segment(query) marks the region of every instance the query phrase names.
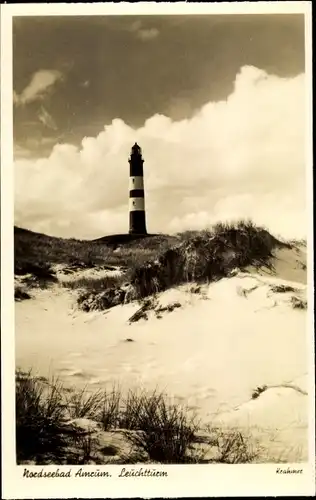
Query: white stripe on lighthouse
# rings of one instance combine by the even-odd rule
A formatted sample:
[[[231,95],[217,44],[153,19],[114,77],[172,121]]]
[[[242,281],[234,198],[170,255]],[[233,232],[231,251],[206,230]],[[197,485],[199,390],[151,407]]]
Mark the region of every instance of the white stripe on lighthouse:
[[[135,211],[144,211],[145,209],[145,205],[144,198],[142,197],[137,197],[133,198],[129,198],[129,210],[130,212]]]
[[[129,178],[129,190],[138,189],[144,189],[144,185],[143,176],[133,176]]]

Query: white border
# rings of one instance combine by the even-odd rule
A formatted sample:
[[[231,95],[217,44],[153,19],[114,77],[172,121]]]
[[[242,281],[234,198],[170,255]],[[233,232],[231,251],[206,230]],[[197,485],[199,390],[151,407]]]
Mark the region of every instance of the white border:
[[[223,14],[275,14],[308,13],[311,11],[310,2],[304,1],[260,1],[256,2],[250,1],[246,2],[217,2],[201,3],[179,2],[175,3],[143,2],[131,3],[127,2],[113,3],[109,2],[90,4],[81,3],[71,4],[64,3],[20,4],[6,5],[4,9],[12,16],[53,15],[71,16],[72,15],[143,15],[186,15]]]
[[[102,498],[143,497],[253,496],[303,496],[315,494],[315,424],[314,397],[315,390],[313,373],[314,361],[313,310],[313,243],[312,232],[313,224],[312,205],[313,199],[312,164],[312,63],[311,2],[275,2],[193,3],[151,3],[53,4],[1,5],[1,209],[1,278],[2,386],[3,423],[2,428],[2,459],[3,497],[7,499],[48,498]],[[308,220],[310,230],[308,239],[309,321],[308,347],[310,368],[310,441],[310,460],[308,464],[298,465],[304,471],[302,475],[276,475],[276,465],[235,465],[153,466],[147,467],[168,471],[168,479],[133,478],[89,479],[22,479],[23,467],[15,466],[14,435],[14,368],[15,364],[14,349],[13,255],[13,131],[12,108],[12,16],[51,15],[129,15],[239,14],[305,13],[306,53],[306,80],[307,84],[306,101],[307,125],[306,146]],[[114,473],[121,470],[121,466],[100,467]],[[80,467],[71,467],[75,472]],[[130,465],[127,469],[136,468]]]

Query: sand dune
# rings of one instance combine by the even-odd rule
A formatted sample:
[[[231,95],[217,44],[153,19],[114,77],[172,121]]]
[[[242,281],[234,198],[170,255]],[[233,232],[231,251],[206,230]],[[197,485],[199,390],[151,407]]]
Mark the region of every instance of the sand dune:
[[[129,324],[128,320],[139,307],[138,303],[117,306],[107,311],[85,313],[77,310],[74,293],[57,284],[45,290],[38,290],[32,299],[16,303],[16,365],[28,370],[31,366],[42,375],[57,374],[69,385],[81,386],[88,385],[91,389],[119,384],[125,389],[136,387],[151,389],[158,387],[176,399],[199,413],[203,421],[247,429],[259,439],[265,450],[262,455],[267,460],[307,460],[307,414],[306,375],[307,371],[306,332],[306,310],[293,307],[293,300],[306,301],[306,253],[304,248],[278,250],[275,255],[273,271],[248,269],[247,272],[234,271],[231,277],[201,287],[198,293],[192,293],[192,283],[161,293],[158,297],[158,305],[163,306],[176,302],[182,305],[171,312],[156,313],[151,311],[148,319]],[[257,399],[252,399],[253,390],[264,385],[268,387]]]

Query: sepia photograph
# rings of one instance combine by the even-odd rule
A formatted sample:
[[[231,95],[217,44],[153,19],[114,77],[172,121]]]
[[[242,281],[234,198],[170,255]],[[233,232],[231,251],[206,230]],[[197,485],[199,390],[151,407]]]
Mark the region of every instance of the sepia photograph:
[[[180,13],[130,13],[80,15],[73,4],[71,14],[12,15],[12,169],[13,229],[14,311],[12,331],[14,346],[14,458],[23,478],[109,478],[117,470],[117,477],[168,477],[169,465],[197,466],[268,464],[275,466],[273,476],[300,476],[311,458],[310,419],[313,333],[310,329],[310,224],[308,184],[312,169],[306,146],[309,136],[306,64],[306,13],[297,13]]]

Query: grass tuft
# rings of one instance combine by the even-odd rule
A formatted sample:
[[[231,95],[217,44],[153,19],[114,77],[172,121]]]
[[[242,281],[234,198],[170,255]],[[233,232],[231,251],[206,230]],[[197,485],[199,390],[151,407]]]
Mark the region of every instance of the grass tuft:
[[[43,455],[48,456],[53,456],[58,463],[65,443],[60,431],[63,422],[64,408],[61,386],[57,379],[49,384],[35,377],[30,372],[26,373],[17,370],[16,377],[16,437],[17,459],[18,463],[24,460],[31,459],[40,459]]]
[[[107,276],[95,278],[91,277],[84,277],[73,280],[67,280],[62,283],[63,287],[75,290],[76,289],[82,289],[88,292],[100,293],[114,287],[118,287],[126,281],[126,276],[122,275],[118,275],[116,276]]]
[[[221,445],[221,453],[218,462],[228,464],[242,464],[249,463],[253,462],[257,455],[256,450],[252,448],[251,442],[249,438],[241,433],[240,431],[234,429],[232,430],[225,430],[221,437],[222,444]]]
[[[104,392],[104,396],[100,410],[99,414],[98,419],[101,423],[104,431],[108,431],[112,429],[120,427],[121,415],[120,415],[122,404],[121,405],[122,398],[120,389],[117,387],[113,387],[111,391]]]
[[[191,460],[188,455],[189,448],[195,439],[195,432],[199,429],[194,417],[190,417],[185,410],[175,405],[168,404],[162,393],[155,392],[151,394],[142,393],[139,396],[131,393],[128,398],[125,409],[125,425],[136,430],[143,431],[141,433],[128,435],[130,440],[149,454],[150,458],[155,461],[165,463],[187,463]]]
[[[95,393],[89,394],[86,387],[76,392],[70,393],[70,395],[66,397],[66,401],[69,414],[70,418],[74,419],[79,418],[88,418],[95,419],[99,412],[100,405],[102,404],[104,397],[102,391],[96,391]]]
[[[268,387],[265,385],[261,386],[259,386],[254,390],[253,391],[251,397],[253,399],[257,399],[260,395],[261,394],[266,391]]]
[[[18,286],[15,287],[15,292],[14,297],[16,301],[20,301],[24,300],[31,299],[31,296],[25,288]]]
[[[271,291],[273,291],[275,293],[284,293],[293,292],[297,291],[293,287],[288,285],[281,284],[279,285],[275,285],[271,286]]]
[[[291,299],[291,304],[293,309],[296,309],[307,310],[307,301],[303,299],[296,296],[292,296]]]

